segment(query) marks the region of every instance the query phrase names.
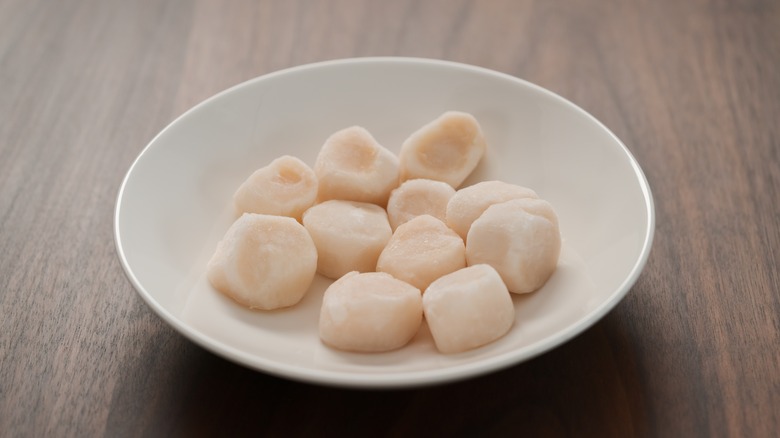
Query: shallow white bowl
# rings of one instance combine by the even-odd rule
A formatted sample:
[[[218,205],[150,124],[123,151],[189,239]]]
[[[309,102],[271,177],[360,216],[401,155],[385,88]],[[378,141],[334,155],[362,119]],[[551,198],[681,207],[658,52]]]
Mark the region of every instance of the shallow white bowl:
[[[600,122],[573,104],[551,92],[517,78],[482,68],[442,61],[402,58],[364,58],[325,62],[283,70],[245,82],[208,99],[174,121],[150,142],[129,170],[119,192],[115,217],[115,244],[124,269],[140,295],[156,313],[186,337],[217,354],[251,368],[292,379],[338,386],[367,387],[396,387],[424,385],[467,378],[513,365],[552,349],[588,328],[617,304],[634,284],[648,257],[655,225],[651,191],[639,166],[625,146]],[[232,220],[231,196],[246,176],[282,154],[295,155],[312,165],[322,142],[333,132],[352,125],[364,125],[383,145],[396,152],[407,135],[447,110],[469,111],[480,121],[489,144],[485,158],[466,184],[496,179],[531,187],[557,209],[564,244],[558,269],[543,289],[527,296],[515,296],[516,322],[509,334],[494,343],[463,354],[439,355],[425,326],[406,348],[383,354],[352,354],[335,351],[321,344],[316,331],[322,292],[331,282],[318,276],[306,297],[294,308],[270,312],[247,311],[212,289],[204,277],[205,264]]]

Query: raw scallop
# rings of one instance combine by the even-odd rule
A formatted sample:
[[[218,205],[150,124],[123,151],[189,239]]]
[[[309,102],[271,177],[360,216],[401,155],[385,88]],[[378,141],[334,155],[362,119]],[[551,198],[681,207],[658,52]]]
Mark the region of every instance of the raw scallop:
[[[484,181],[458,190],[450,200],[446,208],[446,223],[466,241],[468,232],[472,223],[491,205],[513,199],[532,198],[538,198],[537,194],[532,190],[528,188],[500,181]]]
[[[309,288],[314,277],[317,264],[317,253],[316,248],[309,234],[301,224],[289,217],[245,213],[234,222],[218,245],[216,251],[207,265],[207,277],[213,287],[248,308],[268,310],[291,306],[299,302]]]
[[[458,188],[479,163],[486,149],[486,142],[479,123],[471,114],[455,111],[448,111],[438,118],[415,131],[402,145],[400,153],[400,173],[401,181],[418,178],[424,178],[446,182],[454,188]]]
[[[405,181],[397,188],[391,192],[387,207],[387,212],[391,227],[394,231],[398,226],[417,216],[428,214],[444,221],[446,216],[447,205],[451,197],[455,194],[455,190],[449,185],[443,182],[426,179],[414,179]]]
[[[392,190],[398,185],[399,160],[397,156],[379,144],[367,130],[361,127],[355,126],[337,132],[330,136],[323,145],[315,162],[314,171],[319,180],[318,202],[335,199],[374,203],[384,207]]]
[[[557,216],[548,201],[527,198],[508,201],[490,206],[472,225],[468,233],[466,251],[468,264],[472,265],[485,263],[495,268],[506,284],[511,293],[529,293],[541,288],[556,269],[561,247],[561,241]]]
[[[310,234],[318,250],[318,263],[317,272],[332,279],[336,279],[351,271],[369,272],[375,270],[378,257],[393,234],[385,210],[374,204],[351,201],[331,200],[316,205],[304,213],[303,224]]]
[[[268,165],[256,171],[242,184],[234,195],[234,203],[239,213],[254,213],[287,216],[292,217],[300,221],[302,213],[314,204],[317,195],[318,187],[317,177],[312,169],[298,158],[290,156],[283,156],[273,161]]]
[[[328,287],[324,294],[319,323],[319,331],[322,341],[329,346],[342,350],[358,352],[381,352],[400,348],[409,342],[418,331],[422,320],[422,302],[420,290],[385,273],[362,273],[352,272],[345,275]]]
[[[377,271],[386,272],[399,279],[407,282],[421,290],[425,290],[430,283],[442,276],[462,268],[466,266],[465,251],[465,246],[462,239],[441,221],[429,215],[420,215],[397,228],[387,245],[380,255],[377,264]]]
[[[444,276],[435,281],[428,287],[423,296],[424,315],[438,350],[443,353],[456,353],[466,351],[489,343],[505,335],[513,325],[515,314],[513,303],[510,294],[498,273],[490,265],[480,264],[465,268]]]

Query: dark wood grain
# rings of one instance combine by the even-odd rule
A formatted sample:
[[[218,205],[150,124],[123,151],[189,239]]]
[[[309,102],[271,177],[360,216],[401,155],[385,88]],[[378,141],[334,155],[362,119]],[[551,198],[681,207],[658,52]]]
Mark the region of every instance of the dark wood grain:
[[[623,1],[404,0],[398,1],[240,1],[0,0],[0,436],[193,435],[264,433],[273,436],[374,434],[396,436],[429,434],[515,436],[776,436],[780,431],[780,2],[767,0]],[[369,55],[422,56],[476,64],[524,78],[565,96],[598,117],[627,144],[644,169],[654,193],[657,217],[656,241],[645,271],[624,301],[593,328],[553,352],[503,371],[460,383],[402,391],[359,391],[320,387],[278,379],[234,365],[188,342],[157,317],[134,292],[116,259],[112,232],[113,206],[122,177],[137,154],[154,135],[181,112],[222,89],[267,72],[318,60]]]

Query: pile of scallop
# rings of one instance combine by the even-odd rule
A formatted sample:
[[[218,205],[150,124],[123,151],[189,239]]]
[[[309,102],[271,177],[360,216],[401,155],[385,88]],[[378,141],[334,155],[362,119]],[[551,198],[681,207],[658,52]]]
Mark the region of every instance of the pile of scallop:
[[[214,288],[250,309],[272,310],[295,305],[305,296],[316,273],[335,280],[325,291],[319,318],[319,339],[334,349],[357,352],[384,352],[409,344],[425,319],[440,353],[458,353],[485,345],[505,335],[516,320],[510,293],[525,294],[541,288],[556,269],[561,243],[557,217],[550,204],[542,199],[531,189],[499,181],[486,181],[458,189],[482,158],[487,145],[478,121],[470,114],[450,110],[410,135],[404,142],[398,156],[384,147],[364,128],[352,127],[336,132],[325,141],[312,168],[294,156],[282,156],[252,174],[235,192],[234,203],[240,215],[219,243],[207,269],[207,278]]]

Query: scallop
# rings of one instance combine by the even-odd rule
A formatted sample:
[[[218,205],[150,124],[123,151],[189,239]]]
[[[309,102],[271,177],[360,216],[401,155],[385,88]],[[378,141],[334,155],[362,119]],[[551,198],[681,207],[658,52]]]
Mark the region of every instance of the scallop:
[[[467,237],[466,254],[468,265],[489,264],[498,272],[511,292],[520,294],[536,291],[544,285],[556,269],[560,252],[561,242],[558,219],[551,205],[546,201],[539,199],[518,199],[492,205],[472,224]]]
[[[311,236],[318,251],[318,273],[332,279],[336,279],[351,271],[369,272],[376,270],[377,258],[393,234],[385,210],[374,204],[353,201],[331,200],[313,206],[303,216],[303,225]]]
[[[291,306],[299,302],[307,292],[313,280],[317,265],[317,250],[309,234],[304,227],[293,218],[280,216],[245,213],[235,221],[218,244],[215,253],[207,265],[207,278],[214,288],[244,306],[254,309],[270,310]]]
[[[411,134],[402,145],[400,153],[400,177],[402,182],[410,179],[421,178],[442,181],[457,189],[476,167],[486,150],[486,142],[481,128],[475,117],[465,112],[449,111]]]
[[[362,273],[352,272],[343,276],[328,287],[324,293],[319,322],[319,332],[321,340],[327,345],[337,349],[356,352],[381,352],[397,349],[407,344],[418,332],[422,319],[422,300],[420,290],[385,273]]]
[[[354,126],[334,133],[326,140],[319,153],[313,169],[319,180],[318,198],[320,202],[333,199],[347,200],[373,203],[384,207],[392,190],[398,186],[399,160],[397,156],[381,145],[377,141],[365,128]]]
[[[500,181],[485,181],[460,189],[452,196],[446,208],[445,219],[446,224],[460,235],[465,241],[471,224],[491,205],[513,199],[538,198],[537,194],[532,190],[528,188]]]
[[[254,172],[239,188],[234,195],[234,203],[238,213],[252,213],[287,216],[292,217],[300,221],[303,212],[314,204],[318,190],[318,183],[317,178],[313,170],[301,160],[295,157],[285,155],[276,159],[266,166]]]
[[[386,272],[399,279],[407,282],[421,290],[425,290],[430,283],[442,276],[462,268],[466,266],[465,247],[463,240],[440,220],[428,215],[421,215],[399,226],[380,255],[377,264],[377,271]]]
[[[449,200],[455,194],[455,190],[449,185],[443,182],[426,179],[414,179],[406,181],[392,191],[387,206],[387,214],[393,231],[400,225],[415,217],[425,214],[430,215],[444,221],[446,216],[446,211]]]
[[[512,327],[515,317],[514,307],[509,291],[499,275],[494,268],[484,263],[464,268],[444,276],[433,282],[426,290],[423,296],[424,315],[438,350],[446,354],[467,351],[490,343],[504,336]]]

